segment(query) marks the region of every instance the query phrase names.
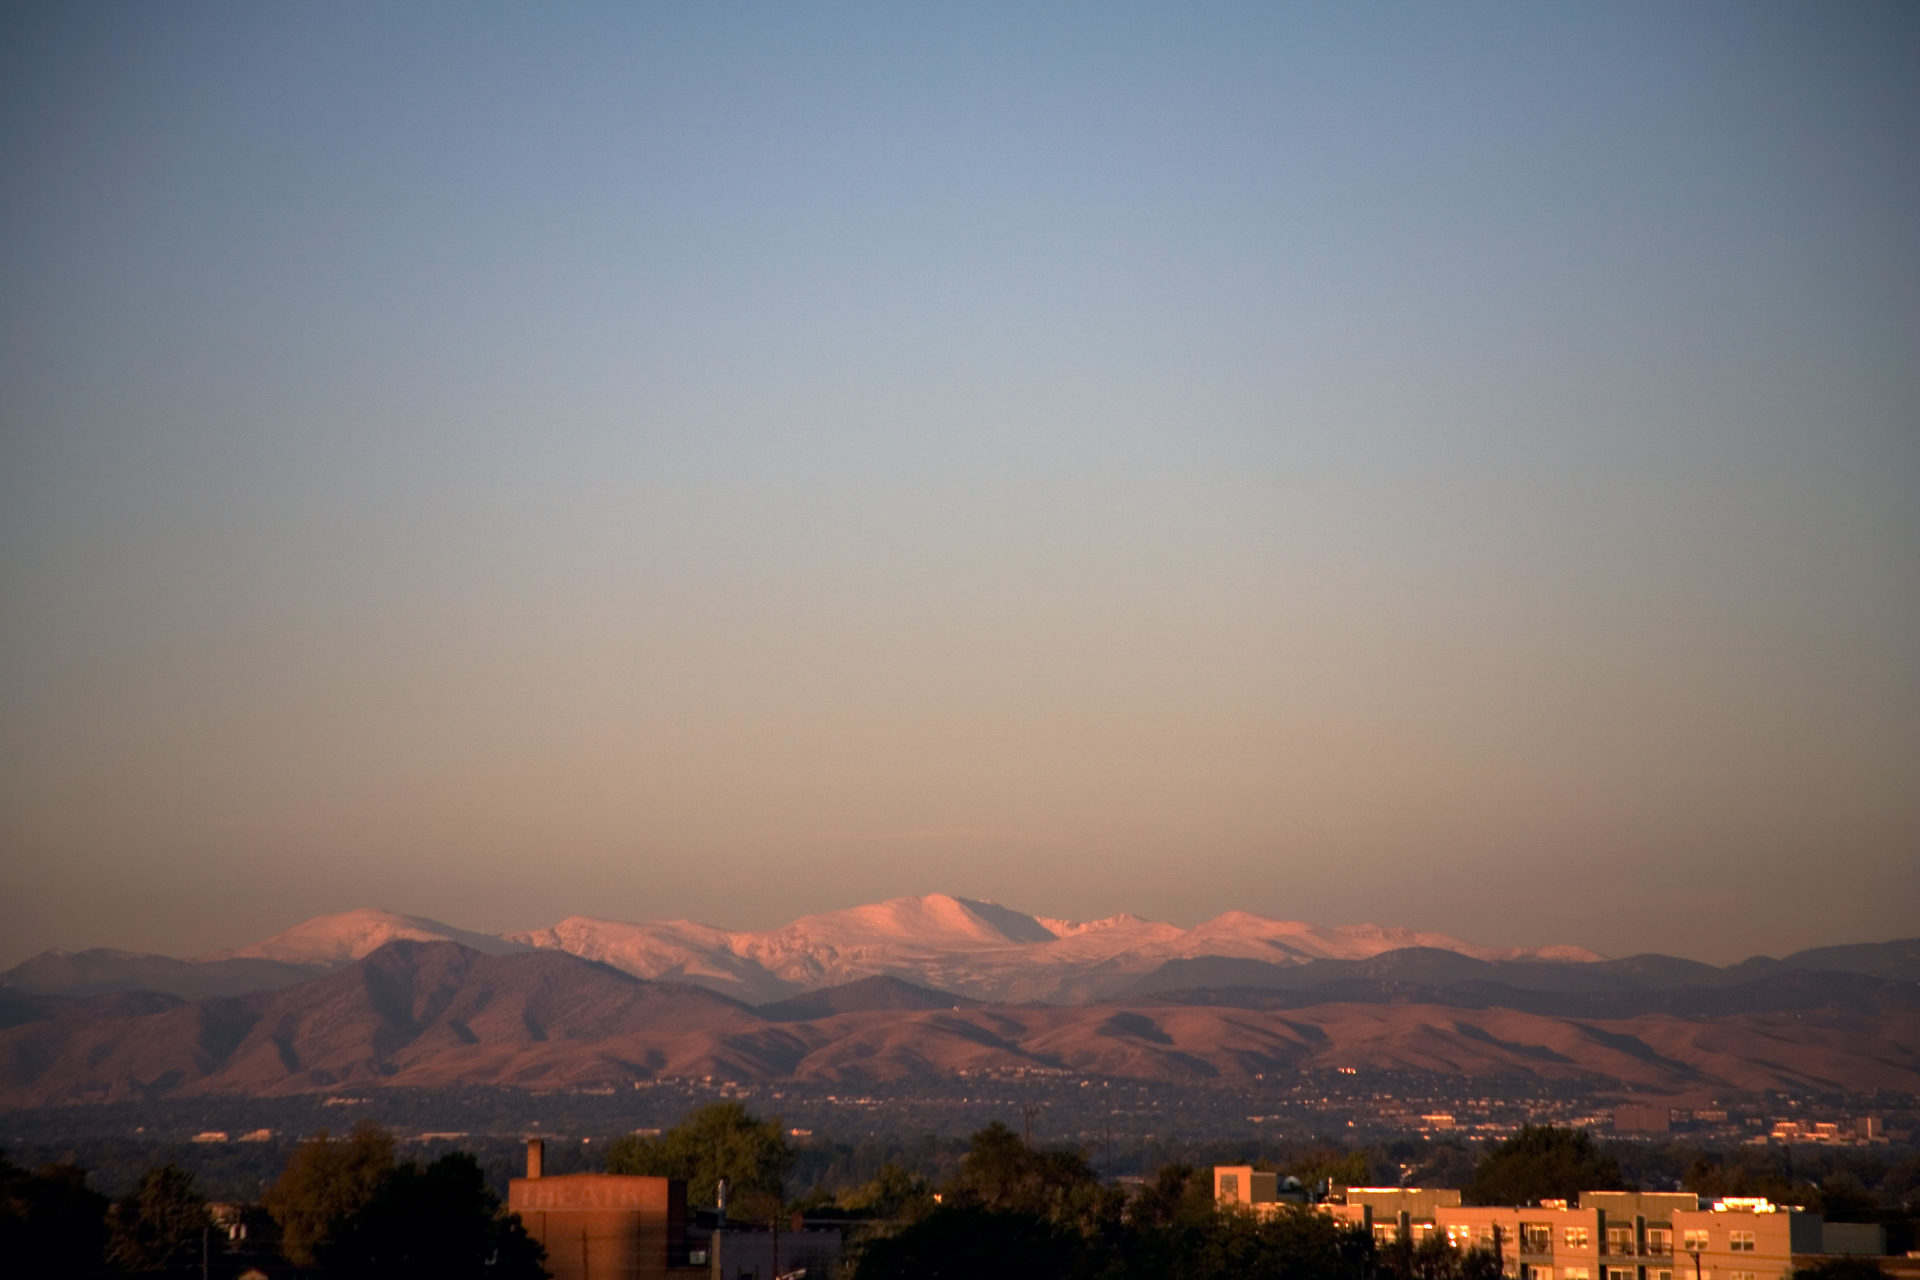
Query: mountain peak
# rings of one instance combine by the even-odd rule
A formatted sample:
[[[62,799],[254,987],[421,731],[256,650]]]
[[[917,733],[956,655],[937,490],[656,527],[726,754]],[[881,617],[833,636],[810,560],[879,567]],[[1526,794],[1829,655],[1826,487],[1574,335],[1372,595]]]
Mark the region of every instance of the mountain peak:
[[[525,948],[496,936],[463,930],[426,917],[403,915],[378,908],[368,907],[310,918],[260,942],[198,958],[204,961],[239,959],[265,959],[285,963],[336,966],[356,961],[394,940],[431,941],[453,941],[486,954],[503,954]]]
[[[1000,946],[1050,941],[1056,936],[1035,918],[994,903],[937,893],[900,898],[802,917],[776,934],[814,939],[833,945],[870,945],[883,941],[967,947]]]

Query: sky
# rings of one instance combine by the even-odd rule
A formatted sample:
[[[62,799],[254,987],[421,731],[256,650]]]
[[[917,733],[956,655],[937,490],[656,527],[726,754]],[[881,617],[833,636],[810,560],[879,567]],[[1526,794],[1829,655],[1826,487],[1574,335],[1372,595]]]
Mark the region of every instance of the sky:
[[[257,939],[317,913],[375,905],[484,930],[540,927],[572,914],[769,928],[803,913],[940,890],[1070,919],[1129,912],[1188,925],[1226,911],[1715,960],[1920,934],[1920,29],[1912,4],[213,4],[0,6],[0,965],[52,946],[200,953]]]

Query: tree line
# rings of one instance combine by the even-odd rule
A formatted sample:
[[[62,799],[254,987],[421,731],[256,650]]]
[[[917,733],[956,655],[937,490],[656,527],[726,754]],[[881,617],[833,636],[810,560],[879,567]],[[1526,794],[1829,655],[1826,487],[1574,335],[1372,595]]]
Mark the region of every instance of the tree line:
[[[543,1280],[543,1250],[503,1208],[472,1155],[452,1152],[428,1164],[395,1160],[392,1136],[369,1122],[340,1140],[323,1133],[298,1147],[262,1205],[271,1226],[266,1244],[230,1240],[192,1176],[172,1163],[146,1170],[133,1190],[115,1202],[90,1187],[85,1170],[61,1163],[25,1170],[0,1157],[0,1276],[31,1280],[89,1277],[216,1278],[228,1280],[256,1262],[285,1260],[317,1277],[363,1277],[367,1280],[468,1280],[483,1276],[507,1280]]]
[[[1453,1250],[1443,1239],[1378,1245],[1370,1233],[1303,1209],[1262,1216],[1215,1206],[1210,1166],[1174,1161],[1131,1189],[1101,1177],[1081,1151],[1036,1148],[1001,1123],[978,1130],[940,1179],[889,1161],[864,1182],[785,1195],[798,1153],[778,1119],[764,1120],[731,1101],[700,1108],[664,1134],[630,1135],[611,1144],[605,1171],[682,1178],[693,1206],[712,1208],[722,1181],[729,1186],[728,1216],[749,1226],[800,1211],[846,1231],[852,1280],[965,1279],[1131,1280],[1135,1277],[1324,1277],[1334,1280],[1494,1280],[1504,1268],[1496,1250]],[[263,1248],[314,1277],[535,1280],[545,1274],[542,1248],[502,1206],[473,1155],[458,1150],[427,1163],[397,1159],[392,1136],[369,1121],[342,1138],[323,1133],[297,1146],[259,1208],[265,1237],[233,1250],[192,1177],[172,1163],[147,1170],[130,1193],[111,1202],[72,1164],[22,1169],[0,1158],[0,1276],[38,1277],[236,1275]],[[1619,1160],[1583,1131],[1532,1126],[1481,1153],[1463,1190],[1469,1203],[1514,1205],[1601,1189],[1634,1189]],[[1740,1154],[1687,1170],[1704,1192],[1771,1187],[1778,1170]],[[1307,1183],[1351,1184],[1368,1171],[1362,1152],[1308,1148],[1285,1170]],[[1852,1260],[1825,1274],[1877,1275],[1872,1263]]]

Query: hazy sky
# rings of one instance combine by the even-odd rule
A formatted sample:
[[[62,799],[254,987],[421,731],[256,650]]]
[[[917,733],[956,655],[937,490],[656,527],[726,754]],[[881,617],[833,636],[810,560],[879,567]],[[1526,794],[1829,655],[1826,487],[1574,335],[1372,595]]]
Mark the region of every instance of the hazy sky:
[[[1920,9],[1909,3],[1712,5],[19,4],[0,13],[0,964],[52,945],[199,952],[260,937],[317,912],[376,904],[486,930],[544,925],[570,914],[768,927],[803,912],[940,889],[1076,918],[1127,911],[1189,924],[1226,910],[1715,959],[1920,932]]]

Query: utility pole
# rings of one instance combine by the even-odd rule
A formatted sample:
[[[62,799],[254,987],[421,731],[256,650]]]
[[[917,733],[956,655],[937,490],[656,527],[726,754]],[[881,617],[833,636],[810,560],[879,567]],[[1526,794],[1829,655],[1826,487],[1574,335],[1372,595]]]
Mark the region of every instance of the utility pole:
[[[1030,1149],[1032,1146],[1032,1122],[1039,1109],[1035,1104],[1027,1104],[1022,1107],[1024,1122],[1024,1142]]]

